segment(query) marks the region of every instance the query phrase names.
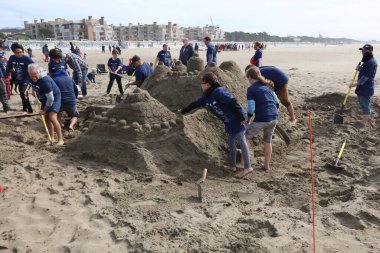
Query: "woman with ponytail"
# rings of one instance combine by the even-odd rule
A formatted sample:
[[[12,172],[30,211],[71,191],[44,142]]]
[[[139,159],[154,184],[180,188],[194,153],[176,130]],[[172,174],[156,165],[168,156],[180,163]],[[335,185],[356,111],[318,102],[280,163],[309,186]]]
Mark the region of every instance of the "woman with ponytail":
[[[262,49],[264,48],[264,44],[257,41],[254,44],[254,48],[256,51],[253,57],[251,58],[250,63],[255,66],[260,67],[262,66],[262,58],[263,54],[262,53]]]
[[[216,76],[212,73],[206,73],[202,78],[201,89],[202,87],[203,94],[199,99],[179,111],[180,113],[185,114],[197,108],[207,106],[210,111],[224,123],[226,131],[228,135],[229,155],[229,169],[234,172],[236,171],[236,141],[239,145],[242,153],[244,165],[244,170],[243,174],[246,175],[254,170],[251,167],[248,147],[245,136],[247,114],[243,107],[238,102],[234,96],[224,87],[221,87]]]
[[[248,121],[249,125],[246,134],[246,138],[250,139],[257,135],[262,130],[264,130],[264,160],[263,169],[268,170],[270,169],[270,163],[272,151],[272,146],[271,142],[274,131],[278,121],[278,115],[279,101],[274,91],[269,86],[270,81],[261,76],[260,70],[257,66],[253,66],[246,71],[246,76],[251,84],[247,90],[248,112]],[[250,121],[254,114],[254,118],[252,124]]]

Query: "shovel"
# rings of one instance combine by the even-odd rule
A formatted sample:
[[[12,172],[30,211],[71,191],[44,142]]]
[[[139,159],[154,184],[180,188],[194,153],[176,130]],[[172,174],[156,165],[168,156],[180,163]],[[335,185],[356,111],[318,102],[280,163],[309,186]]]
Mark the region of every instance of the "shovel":
[[[361,62],[360,61],[356,69],[354,76],[351,81],[350,87],[348,89],[347,93],[339,111],[335,114],[334,120],[334,124],[343,124],[343,114],[344,108],[347,102],[348,98],[350,94],[351,88],[351,86],[355,81],[359,71]]]
[[[202,178],[201,178],[197,181],[198,189],[198,198],[201,203],[203,200],[203,195],[202,197],[203,192],[202,190],[202,186],[206,179],[207,174],[207,170],[206,167],[203,171],[203,173]]]
[[[338,164],[340,160],[343,153],[344,149],[346,145],[346,141],[345,141],[342,146],[339,153],[334,166],[338,166]]]

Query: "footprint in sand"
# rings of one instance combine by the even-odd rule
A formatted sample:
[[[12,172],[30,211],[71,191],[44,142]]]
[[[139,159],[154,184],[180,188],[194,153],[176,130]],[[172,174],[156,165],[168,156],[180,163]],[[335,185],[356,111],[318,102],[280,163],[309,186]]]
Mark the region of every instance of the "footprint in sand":
[[[365,227],[361,221],[361,219],[347,212],[337,212],[339,213],[334,213],[334,215],[339,221],[341,225],[351,229],[358,230],[363,230]]]

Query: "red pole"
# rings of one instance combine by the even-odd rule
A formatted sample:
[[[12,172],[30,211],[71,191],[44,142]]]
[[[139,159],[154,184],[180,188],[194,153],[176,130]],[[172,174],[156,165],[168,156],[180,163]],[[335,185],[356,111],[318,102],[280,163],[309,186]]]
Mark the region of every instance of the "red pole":
[[[312,208],[312,216],[313,236],[313,253],[316,253],[316,238],[315,219],[315,209],[314,186],[314,171],[313,152],[313,145],[312,122],[312,114],[310,110],[308,113],[309,138],[310,146],[310,156],[311,176],[311,190],[312,198],[311,202]]]

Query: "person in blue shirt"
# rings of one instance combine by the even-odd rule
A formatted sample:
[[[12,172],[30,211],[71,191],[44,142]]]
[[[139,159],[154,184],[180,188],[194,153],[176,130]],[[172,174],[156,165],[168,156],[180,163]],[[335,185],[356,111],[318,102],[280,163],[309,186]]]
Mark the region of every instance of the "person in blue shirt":
[[[138,87],[140,87],[149,76],[153,73],[153,69],[150,65],[149,63],[143,62],[139,56],[135,55],[136,56],[133,56],[131,60],[131,64],[135,69],[134,75],[136,80],[134,82],[127,84],[127,86],[134,85],[135,85]]]
[[[78,90],[76,84],[72,78],[70,78],[64,70],[59,70],[61,71],[56,71],[52,77],[54,81],[58,87],[61,93],[61,107],[58,116],[58,120],[62,126],[62,113],[65,112],[70,117],[70,121],[69,130],[73,130],[78,120],[79,114],[77,107]]]
[[[45,117],[48,130],[53,142],[54,140],[54,132],[56,132],[58,137],[58,141],[57,145],[62,145],[64,144],[61,127],[57,116],[60,111],[61,103],[61,93],[57,85],[49,75],[43,76],[41,74],[40,66],[35,63],[28,65],[28,70],[31,81],[31,85],[33,89],[33,95],[36,96],[41,103],[41,107],[39,113]]]
[[[9,72],[12,72],[12,76],[13,82],[16,82],[18,84],[20,96],[22,101],[23,110],[24,112],[33,113],[33,109],[32,108],[28,97],[28,93],[27,89],[29,81],[28,80],[28,65],[33,63],[33,60],[27,56],[24,55],[24,50],[23,46],[17,43],[13,43],[11,46],[11,50],[13,51],[14,55],[10,56],[9,61],[8,59],[6,70],[4,74],[5,76],[9,76]]]
[[[371,119],[371,98],[374,94],[375,80],[377,69],[377,62],[373,55],[373,46],[369,44],[366,44],[361,48],[358,49],[362,51],[363,58],[362,59],[362,65],[360,66],[358,78],[357,82],[352,84],[350,87],[356,87],[355,93],[357,94],[359,103],[361,107],[362,111],[362,118],[361,123],[365,126],[367,126]]]
[[[206,59],[207,65],[211,63],[213,63],[217,64],[217,49],[215,45],[211,42],[211,38],[209,37],[205,37],[204,40],[203,40],[207,48],[206,57]]]
[[[97,70],[96,68],[93,68],[91,72],[87,74],[87,79],[86,79],[88,84],[92,83],[93,84],[95,85],[96,84],[96,80]]]
[[[64,56],[63,56],[61,51],[57,48],[49,50],[49,54],[50,60],[48,64],[48,71],[50,76],[53,76],[56,71],[62,71],[66,72],[67,70],[67,65],[65,61],[64,60]]]
[[[256,50],[254,56],[251,58],[250,63],[255,66],[260,67],[262,66],[262,59],[263,55],[262,50],[264,48],[264,44],[257,41],[254,44],[254,50]]]
[[[191,44],[189,44],[189,40],[188,38],[184,38],[183,41],[183,45],[180,51],[179,61],[180,60],[186,67],[188,61],[194,54],[194,50]]]
[[[165,66],[170,67],[172,66],[173,62],[173,60],[170,51],[168,49],[168,45],[164,43],[163,48],[157,55],[157,57],[155,61],[154,66],[157,66],[158,62],[163,62]]]
[[[121,95],[124,93],[123,90],[121,78],[122,77],[115,74],[121,74],[121,70],[123,65],[121,61],[118,57],[118,52],[116,49],[112,51],[112,56],[108,61],[107,65],[108,67],[110,80],[107,89],[107,95],[109,94],[112,88],[115,79],[118,85],[119,91]]]
[[[212,113],[224,123],[226,131],[228,135],[229,155],[229,170],[236,172],[236,146],[235,142],[237,141],[241,149],[244,165],[243,177],[244,176],[253,171],[250,163],[249,150],[245,135],[247,115],[245,110],[238,102],[234,96],[224,87],[220,85],[215,74],[211,73],[203,74],[201,86],[203,94],[199,99],[179,111],[181,114],[185,114],[197,108],[206,106]]]
[[[1,68],[0,69],[0,102],[1,102],[3,106],[3,110],[5,113],[10,110],[9,109],[8,99],[7,97],[6,86],[2,78],[4,77]]]
[[[272,145],[271,143],[273,134],[278,121],[278,115],[279,101],[274,91],[270,87],[274,86],[272,81],[268,80],[262,76],[258,67],[253,66],[246,71],[246,77],[251,84],[247,90],[248,114],[248,121],[249,125],[246,134],[247,139],[251,139],[255,136],[262,130],[264,131],[264,163],[263,167],[266,171],[270,169],[270,163],[272,152]],[[254,118],[251,124],[250,121],[254,114]]]
[[[295,115],[293,106],[289,99],[288,91],[288,87],[289,77],[285,72],[278,68],[273,66],[262,66],[264,67],[260,67],[260,69],[261,75],[267,79],[271,80],[274,84],[273,88],[275,92],[281,103],[282,104],[286,107],[289,115],[289,120],[292,124],[296,124],[297,121]],[[246,71],[247,70],[254,65],[249,65],[246,67]]]

